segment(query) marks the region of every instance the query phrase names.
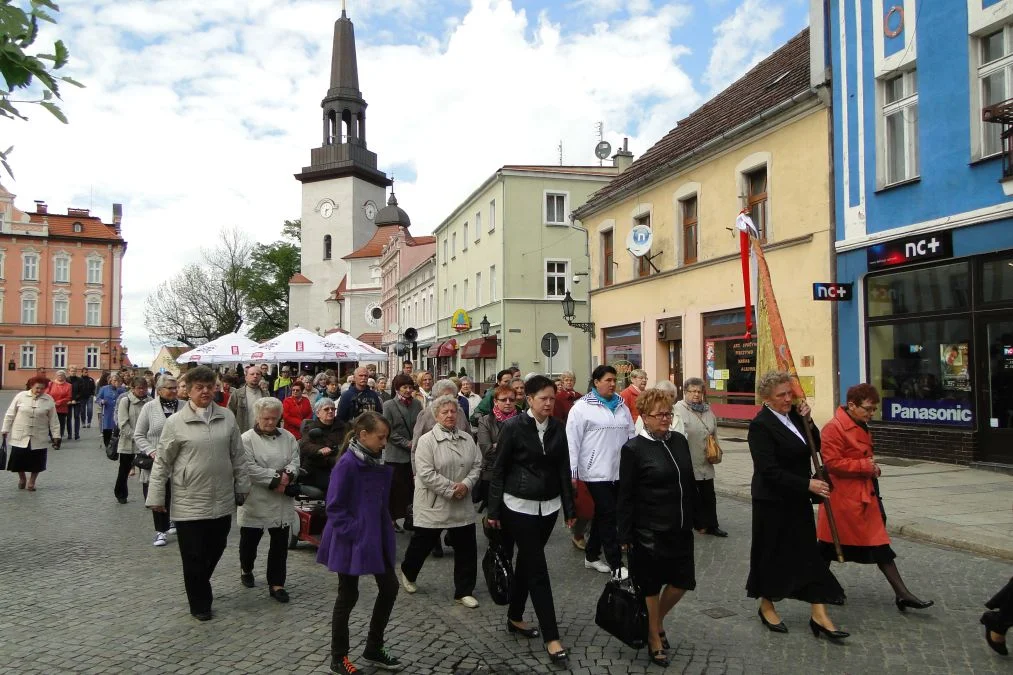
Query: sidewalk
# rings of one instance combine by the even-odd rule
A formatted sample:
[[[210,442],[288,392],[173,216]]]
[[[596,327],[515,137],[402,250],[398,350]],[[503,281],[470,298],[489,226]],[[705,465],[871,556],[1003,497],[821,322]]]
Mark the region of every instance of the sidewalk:
[[[1013,476],[955,465],[877,456],[877,462],[882,468],[880,483],[888,519],[887,528],[890,534],[1013,560]],[[721,427],[717,433],[724,453],[723,462],[716,467],[715,489],[718,494],[744,500],[750,500],[750,484],[753,468],[747,445],[745,429]]]

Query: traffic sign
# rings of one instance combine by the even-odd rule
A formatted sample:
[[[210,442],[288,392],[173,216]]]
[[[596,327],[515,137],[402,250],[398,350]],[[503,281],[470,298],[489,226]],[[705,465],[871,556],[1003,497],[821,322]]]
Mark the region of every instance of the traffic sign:
[[[559,349],[559,342],[557,336],[550,332],[545,334],[544,334],[541,340],[541,351],[544,356],[551,358],[557,354]]]

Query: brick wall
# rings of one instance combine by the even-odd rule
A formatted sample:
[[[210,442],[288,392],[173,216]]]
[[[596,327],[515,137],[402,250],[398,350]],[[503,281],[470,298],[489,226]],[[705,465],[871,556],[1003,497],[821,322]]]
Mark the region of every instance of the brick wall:
[[[873,423],[871,427],[874,440],[874,452],[878,455],[891,456],[959,464],[968,464],[976,460],[976,449],[978,442],[978,432],[966,430],[954,430],[936,427],[918,427]]]

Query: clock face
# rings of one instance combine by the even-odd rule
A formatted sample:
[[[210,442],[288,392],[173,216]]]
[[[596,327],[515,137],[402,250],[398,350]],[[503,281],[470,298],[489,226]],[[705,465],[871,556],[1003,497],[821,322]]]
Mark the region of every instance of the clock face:
[[[322,217],[326,218],[330,218],[334,211],[334,205],[331,201],[326,201],[320,205],[319,211]]]
[[[377,212],[377,208],[374,202],[371,200],[365,203],[363,208],[365,216],[372,221],[375,217]]]

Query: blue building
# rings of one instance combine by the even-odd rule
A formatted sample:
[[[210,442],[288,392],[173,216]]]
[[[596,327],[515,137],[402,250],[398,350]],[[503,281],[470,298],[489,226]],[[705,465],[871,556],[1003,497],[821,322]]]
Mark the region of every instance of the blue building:
[[[1013,464],[1013,170],[1011,141],[1002,134],[1013,127],[1013,112],[1000,104],[1013,97],[1013,0],[812,0],[811,26],[825,26],[822,40],[813,43],[813,81],[832,90],[837,283],[854,283],[851,300],[838,303],[837,340],[841,402],[849,385],[867,381],[877,387],[883,398],[873,424],[878,452],[960,463]]]

